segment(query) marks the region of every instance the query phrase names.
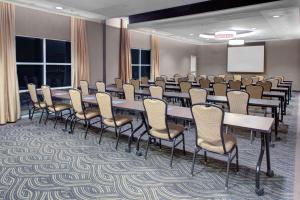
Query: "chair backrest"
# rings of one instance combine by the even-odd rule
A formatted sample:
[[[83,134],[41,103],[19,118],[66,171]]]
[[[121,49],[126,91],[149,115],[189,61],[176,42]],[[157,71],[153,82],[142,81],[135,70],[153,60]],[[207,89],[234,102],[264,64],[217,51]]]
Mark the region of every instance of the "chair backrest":
[[[258,76],[254,76],[253,78],[252,76],[252,80],[253,82],[251,83],[255,84],[259,81],[259,77]]]
[[[149,89],[150,93],[152,98],[162,99],[163,97],[163,88],[160,86],[150,86]]]
[[[195,88],[191,88],[189,91],[189,93],[192,105],[202,103],[206,103],[207,99],[207,91],[205,89]]]
[[[258,81],[262,81],[266,78],[264,76],[260,75],[258,76],[256,77],[258,77]]]
[[[214,77],[214,83],[223,83],[224,82],[224,78],[222,77]]]
[[[263,87],[263,91],[266,92],[270,92],[272,87],[272,83],[269,81],[262,82],[260,81],[256,84],[262,86]]]
[[[284,76],[282,75],[277,75],[279,76],[275,76],[275,77],[280,79],[281,80],[280,83],[284,81]]]
[[[182,77],[181,75],[177,74],[174,75],[174,80],[177,84],[178,83],[178,79]]]
[[[39,102],[36,90],[36,85],[32,83],[28,83],[30,84],[27,84],[28,92],[29,92],[32,103],[39,103]]]
[[[104,82],[102,82],[98,81],[97,83],[96,81],[96,87],[98,92],[105,92],[106,91],[106,87]]]
[[[161,75],[160,77],[161,77],[166,83],[168,79],[167,75]]]
[[[207,79],[207,75],[199,75],[199,77],[204,78],[202,79]]]
[[[157,77],[156,76],[155,81],[165,81],[164,77]]]
[[[167,114],[167,103],[164,101],[160,99],[148,98],[150,99],[144,99],[143,102],[144,107],[148,123],[151,128],[155,130],[166,130],[167,128],[166,116]]]
[[[234,79],[233,75],[225,75],[225,82],[230,82],[228,81],[234,80]]]
[[[114,119],[114,116],[112,110],[112,100],[110,95],[111,94],[107,93],[100,92],[96,94],[96,97],[99,109],[100,112],[102,117],[105,119]]]
[[[177,83],[180,84],[182,82],[188,82],[188,77],[180,77],[179,79],[178,77]]]
[[[214,80],[215,76],[211,75],[207,76],[207,78],[210,82],[214,82]]]
[[[233,81],[235,80],[230,80],[229,83],[229,88],[235,90],[240,90],[241,89],[241,85],[242,85],[241,81],[237,80]]]
[[[194,82],[195,80],[195,75],[191,74],[188,74],[188,81],[190,82]]]
[[[225,79],[226,75],[225,74],[221,74],[217,76],[220,77],[224,79]]]
[[[241,91],[229,91],[227,94],[228,103],[229,107],[229,111],[232,113],[243,114],[248,114],[248,110],[249,94],[245,92]]]
[[[279,83],[279,80],[277,79],[269,79],[269,80],[272,84],[272,89],[277,88]]]
[[[44,100],[45,104],[49,107],[53,106],[52,96],[50,87],[47,85],[42,85],[41,87]]]
[[[141,84],[146,85],[148,85],[149,78],[147,77],[141,77]]]
[[[192,87],[192,83],[188,82],[181,82],[180,85],[181,92],[186,93],[188,93],[191,87]]]
[[[238,74],[234,74],[236,75],[233,75],[233,80],[237,80],[242,81],[242,76]]]
[[[135,99],[135,89],[133,85],[129,84],[123,84],[123,90],[125,95],[125,99],[129,101],[134,101]]]
[[[200,88],[205,89],[210,87],[210,80],[206,79],[200,79],[199,84],[200,84]]]
[[[158,86],[162,87],[163,91],[165,91],[165,85],[166,87],[165,81],[155,81],[155,85]]]
[[[253,81],[251,77],[246,77],[242,78],[242,85],[247,86],[247,85],[251,85]]]
[[[247,86],[246,87],[246,91],[250,96],[250,98],[257,99],[262,99],[263,92],[264,90],[262,86],[258,85],[249,85]]]
[[[277,79],[279,84],[283,81],[281,76],[275,76],[274,79]]]
[[[130,81],[130,85],[131,83],[133,85],[135,90],[139,90],[140,88],[140,81],[138,80],[131,79]]]
[[[224,111],[219,107],[215,105],[209,104],[194,104],[191,109],[193,117],[196,127],[196,145],[200,147],[201,143],[206,143],[219,146],[221,144],[223,147],[224,154],[226,152],[223,135],[223,129]]]
[[[70,89],[69,92],[70,97],[72,106],[75,113],[79,113],[80,114],[84,112],[84,110],[82,100],[82,96],[80,90],[74,89]]]
[[[219,96],[226,96],[227,90],[227,84],[223,83],[216,83],[213,85],[214,95]]]
[[[80,89],[82,93],[83,96],[85,96],[89,95],[89,85],[88,81],[84,80],[80,80]]]
[[[117,88],[122,89],[123,82],[122,81],[120,78],[115,78],[115,83]]]

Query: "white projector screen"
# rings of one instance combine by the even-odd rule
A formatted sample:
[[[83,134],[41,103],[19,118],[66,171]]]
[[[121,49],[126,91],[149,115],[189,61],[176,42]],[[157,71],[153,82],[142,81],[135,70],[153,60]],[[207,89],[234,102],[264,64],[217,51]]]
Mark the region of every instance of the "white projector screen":
[[[259,45],[261,46],[252,46],[232,47],[228,47],[227,72],[245,72],[260,73],[264,72],[264,56],[265,58],[264,51],[264,45]]]

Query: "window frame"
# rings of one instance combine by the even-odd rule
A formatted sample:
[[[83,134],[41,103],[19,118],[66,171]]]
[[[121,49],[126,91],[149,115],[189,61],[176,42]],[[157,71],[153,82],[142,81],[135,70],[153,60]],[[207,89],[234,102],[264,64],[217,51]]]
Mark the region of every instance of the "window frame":
[[[70,66],[71,70],[71,84],[70,86],[58,87],[51,87],[54,89],[70,89],[72,86],[72,77],[73,71],[72,60],[71,63],[47,63],[46,58],[46,41],[48,40],[52,40],[64,42],[70,42],[71,44],[71,41],[59,39],[45,38],[31,36],[19,35],[15,35],[15,37],[21,37],[30,38],[41,39],[43,42],[43,62],[16,62],[16,67],[17,69],[18,65],[42,65],[43,67],[43,85],[46,85],[47,81],[47,75],[46,77],[47,69],[47,65],[67,66]],[[28,92],[27,88],[26,90],[19,90],[19,93],[24,93]],[[72,59],[72,54],[71,56],[71,61]],[[40,90],[40,88],[37,89]]]
[[[148,67],[146,66],[150,66],[150,78],[149,78],[151,81],[152,77],[151,79],[152,75],[152,65],[151,60],[152,62],[151,57],[151,49],[139,48],[133,48],[135,47],[131,48],[131,50],[138,50],[139,54],[139,63],[137,64],[132,64],[132,60],[131,63],[131,71],[132,73],[132,69],[135,65],[135,67],[138,67],[139,71],[139,79],[137,79],[141,81],[141,71],[142,71],[141,69],[143,66]],[[150,51],[150,63],[148,64],[142,64],[142,51]],[[132,79],[134,78],[132,77],[131,77]]]

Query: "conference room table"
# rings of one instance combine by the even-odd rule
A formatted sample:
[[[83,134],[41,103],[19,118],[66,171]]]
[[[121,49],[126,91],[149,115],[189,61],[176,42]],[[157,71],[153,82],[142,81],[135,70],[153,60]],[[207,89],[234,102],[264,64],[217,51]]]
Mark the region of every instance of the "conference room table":
[[[261,133],[261,140],[260,151],[258,159],[256,166],[255,181],[255,191],[257,195],[264,195],[264,188],[261,186],[260,179],[261,166],[264,155],[266,152],[266,156],[267,170],[266,175],[269,177],[273,177],[274,173],[271,168],[270,151],[270,145],[269,140],[272,129],[274,122],[273,118],[257,116],[249,115],[245,115],[225,112],[224,119],[224,125],[232,127],[236,127]],[[131,148],[131,142],[136,132],[143,127],[146,127],[144,113],[144,109],[142,101],[128,101],[121,99],[113,98],[112,104],[113,108],[121,110],[131,111],[139,113],[142,117],[140,124],[131,134],[128,139],[128,147],[127,152],[130,152]],[[193,119],[190,108],[171,105],[168,105],[167,113],[168,117],[181,119],[191,121],[193,121]],[[58,99],[71,100],[68,91],[64,90],[52,90],[52,96]],[[90,104],[97,105],[95,94],[91,95],[83,96],[83,102]],[[145,135],[147,131],[145,130],[139,137],[136,150],[137,155],[141,155],[138,148],[139,147],[139,143],[143,135]],[[38,93],[41,94],[40,90]]]
[[[278,129],[279,121],[283,121],[283,113],[281,109],[281,118],[280,120],[277,110],[281,107],[282,103],[278,100],[260,99],[250,99],[249,101],[249,105],[258,107],[271,108],[272,112],[272,115],[275,120],[275,140],[279,140],[281,139],[278,135]],[[163,96],[167,98],[189,99],[190,99],[190,97],[188,93],[175,92],[164,92]],[[220,96],[208,95],[207,100],[208,102],[221,103],[228,103],[228,99],[224,96]],[[114,86],[108,86],[107,88],[106,86],[106,91],[112,93],[118,93],[123,94],[124,92],[122,88],[117,88]],[[140,90],[135,90],[135,94],[137,95],[144,96],[151,96],[149,91],[148,90],[144,90],[138,89]],[[91,89],[95,90],[95,88],[91,86],[90,90]],[[265,94],[268,95],[273,95],[271,94]]]

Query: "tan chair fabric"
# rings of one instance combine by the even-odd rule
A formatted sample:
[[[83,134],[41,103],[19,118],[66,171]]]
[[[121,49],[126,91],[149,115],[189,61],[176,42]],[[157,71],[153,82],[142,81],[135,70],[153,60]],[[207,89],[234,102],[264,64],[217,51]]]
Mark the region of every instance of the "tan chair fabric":
[[[150,86],[149,89],[150,93],[152,98],[156,98],[161,99],[163,98],[163,88],[159,86]]]
[[[105,119],[113,119],[112,104],[112,102],[110,94],[106,93],[97,93],[96,96],[97,101],[100,113],[104,120]]]
[[[188,77],[180,77],[180,79],[179,77],[177,81],[179,85],[181,82],[188,82]]]
[[[246,86],[246,91],[250,96],[250,98],[257,99],[262,99],[263,91],[263,87],[258,85],[250,85]]]
[[[262,81],[266,78],[263,76],[256,76],[258,77],[258,81]]]
[[[180,88],[182,93],[188,93],[192,86],[193,85],[189,82],[181,82],[180,84]]]
[[[115,81],[115,83],[117,88],[122,89],[123,85],[123,83],[121,79],[120,78],[116,78]]]
[[[253,82],[251,83],[256,84],[257,84],[258,80],[259,82],[259,77],[255,76],[256,77],[252,77]]]
[[[169,78],[165,75],[164,75],[159,76],[163,79],[161,80],[164,80],[166,83],[168,79]]]
[[[104,119],[103,122],[106,126],[115,127],[115,123],[117,125],[117,127],[123,126],[124,125],[130,122],[132,122],[132,120],[133,120],[131,116],[116,116],[113,121],[113,119]],[[114,121],[115,119],[115,122]]]
[[[218,75],[218,77],[225,79],[226,75],[223,74],[219,74],[221,75]]]
[[[16,34],[15,29],[15,5],[1,1],[0,4],[0,125],[5,124],[9,122],[16,122],[20,117],[21,110],[20,107],[20,100],[18,80],[17,74],[16,59],[15,38]]]
[[[239,91],[229,91],[227,94],[228,101],[229,107],[230,112],[232,113],[243,114],[247,115],[248,114],[248,110],[249,94],[245,92]]]
[[[73,109],[75,113],[83,113],[84,111],[83,105],[82,103],[82,99],[81,92],[79,90],[75,89],[70,89],[69,92],[70,97]]]
[[[207,78],[210,82],[214,82],[214,80],[215,76],[211,75],[210,74]]]
[[[229,83],[229,88],[235,90],[240,90],[241,89],[241,85],[242,85],[241,81],[237,80],[233,81],[234,80],[230,80]]]
[[[192,105],[202,103],[206,103],[207,99],[207,91],[205,89],[193,88],[189,90],[190,97]]]
[[[217,96],[226,96],[227,90],[227,84],[223,83],[216,83],[213,85],[214,95]]]
[[[28,91],[30,95],[31,100],[33,103],[37,103],[39,102],[36,91],[36,85],[31,83],[27,85]]]
[[[207,75],[200,75],[199,77],[204,78],[202,79],[207,79]]]
[[[123,84],[123,88],[125,96],[125,99],[129,101],[134,101],[135,99],[135,90],[133,85],[129,84]]]
[[[162,77],[156,77],[155,81],[164,81],[166,80]]]
[[[96,87],[98,92],[106,92],[106,87],[104,82],[98,82],[100,81],[96,82]]]
[[[168,126],[171,140],[173,138],[174,138],[180,134],[184,131],[184,127],[182,125],[178,124],[168,124]],[[165,140],[169,139],[168,132],[165,128],[165,130],[161,130],[151,129],[150,132],[151,135],[157,138],[165,139]]]
[[[214,83],[223,83],[224,82],[224,78],[220,77],[214,77]]]
[[[263,87],[263,91],[268,92],[270,92],[272,87],[272,83],[270,81],[260,82],[260,80],[257,84],[257,85],[261,85]]]
[[[207,79],[202,79],[199,81],[200,87],[201,89],[205,89],[210,87],[210,81]]]
[[[194,82],[195,80],[195,75],[191,74],[189,74],[188,77],[188,81],[190,82]]]
[[[233,82],[234,78],[232,75],[225,75],[225,82],[228,82],[232,80]]]
[[[141,84],[146,85],[148,85],[148,81],[149,81],[148,77],[141,77]]]
[[[51,92],[50,87],[46,85],[44,85],[41,87],[44,100],[44,101],[48,107],[54,106],[53,105],[53,104]]]
[[[90,64],[89,60],[88,43],[86,28],[86,24],[85,20],[75,17],[71,17],[71,38],[72,66],[73,70],[72,71],[72,86],[73,88],[77,88],[80,79],[81,80],[85,80],[89,81],[90,79]]]
[[[251,85],[253,81],[251,77],[244,77],[246,78],[242,78],[242,85],[247,86],[247,85]]]
[[[140,82],[141,81],[137,80],[132,79],[131,81],[130,79],[130,84],[133,85],[135,90],[139,90],[140,88]]]
[[[89,120],[94,118],[100,116],[99,110],[95,108],[88,108],[84,111],[84,115],[83,113],[76,113],[76,117],[82,120]]]
[[[272,84],[272,89],[274,89],[278,87],[279,80],[277,79],[271,79],[269,80]]]
[[[167,129],[166,118],[167,105],[164,101],[156,99],[144,99],[144,105],[147,116],[148,122],[150,126],[153,130],[163,131]]]
[[[242,76],[238,74],[234,74],[236,75],[233,75],[233,80],[237,80],[242,81]]]
[[[155,81],[155,85],[158,86],[162,87],[163,91],[165,91],[165,87],[166,87],[165,81]]]
[[[80,80],[80,88],[82,92],[82,95],[85,96],[89,95],[89,86],[88,82],[84,80]]]
[[[50,107],[49,106],[47,107],[49,111],[50,110],[52,112],[59,112],[70,109],[72,107],[68,104],[64,103],[54,103],[56,104]]]
[[[229,134],[223,134],[222,130],[223,122],[224,114],[223,116],[223,111],[219,108],[212,106],[207,107],[206,105],[193,105],[192,110],[193,116],[196,126],[197,145],[206,150],[217,153],[222,154],[230,151],[234,148],[236,144],[236,140],[234,136]],[[223,146],[222,135],[223,135],[224,140],[225,152]]]
[[[178,83],[178,79],[182,77],[181,75],[177,74],[174,75],[174,80],[177,84]]]

